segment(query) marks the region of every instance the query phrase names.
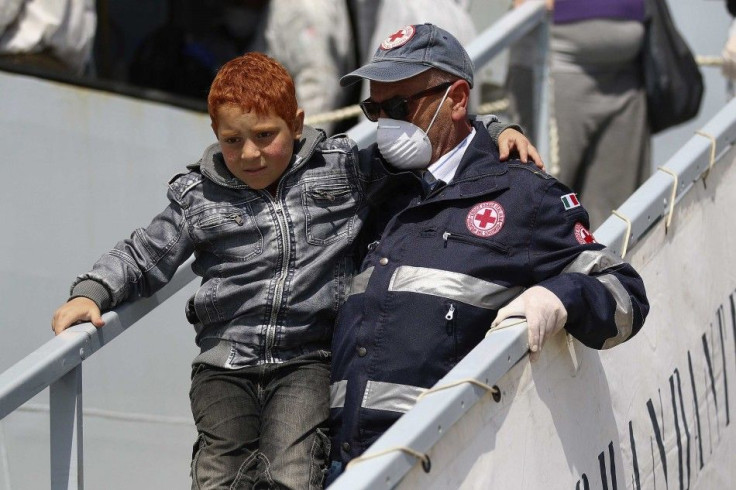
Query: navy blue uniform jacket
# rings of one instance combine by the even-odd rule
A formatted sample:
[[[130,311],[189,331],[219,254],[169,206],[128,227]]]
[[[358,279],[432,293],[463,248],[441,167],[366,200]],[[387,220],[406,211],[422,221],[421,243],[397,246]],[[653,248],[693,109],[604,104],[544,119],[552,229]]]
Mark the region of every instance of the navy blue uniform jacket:
[[[586,345],[598,349],[611,347],[630,338],[640,329],[649,308],[642,279],[630,265],[596,242],[588,230],[588,215],[571,191],[555,179],[528,164],[499,162],[497,149],[482,126],[478,127],[452,182],[428,192],[414,173],[387,174],[381,193],[373,193],[372,221],[365,229],[383,230],[364,242],[371,243],[347,300],[340,310],[334,334],[331,400],[333,458],[346,461],[359,455],[403,413],[413,406],[418,395],[434,384],[483,339],[499,309],[529,286],[542,285],[560,298],[568,313],[566,330]]]

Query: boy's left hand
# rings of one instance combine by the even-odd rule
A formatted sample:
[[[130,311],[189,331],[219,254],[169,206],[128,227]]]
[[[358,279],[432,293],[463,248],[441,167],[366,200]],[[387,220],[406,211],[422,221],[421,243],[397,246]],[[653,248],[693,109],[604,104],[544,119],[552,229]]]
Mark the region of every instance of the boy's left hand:
[[[517,153],[519,158],[522,162],[527,163],[529,159],[541,170],[545,169],[544,163],[536,148],[531,143],[522,133],[512,128],[508,128],[501,132],[498,138],[498,143],[500,160],[504,161],[508,159],[512,153]]]

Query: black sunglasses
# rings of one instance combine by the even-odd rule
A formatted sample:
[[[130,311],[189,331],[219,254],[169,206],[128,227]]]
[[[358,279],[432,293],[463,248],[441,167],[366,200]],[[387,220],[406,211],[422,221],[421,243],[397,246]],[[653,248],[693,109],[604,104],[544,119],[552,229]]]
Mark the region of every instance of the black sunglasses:
[[[416,93],[408,97],[394,96],[382,102],[376,102],[369,98],[360,103],[360,107],[368,119],[373,122],[377,122],[382,110],[389,118],[399,120],[405,120],[409,113],[409,102],[440,91],[444,90],[455,82],[445,82],[438,85]]]

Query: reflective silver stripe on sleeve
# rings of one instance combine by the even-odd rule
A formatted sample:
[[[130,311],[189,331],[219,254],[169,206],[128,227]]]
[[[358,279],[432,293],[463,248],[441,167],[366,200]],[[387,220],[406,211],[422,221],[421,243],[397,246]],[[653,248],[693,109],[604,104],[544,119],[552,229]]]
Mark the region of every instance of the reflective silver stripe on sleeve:
[[[340,408],[344,407],[344,405],[346,394],[347,380],[342,380],[331,384],[330,389],[330,408]]]
[[[611,274],[605,274],[595,278],[609,291],[616,301],[616,311],[614,319],[618,331],[617,335],[606,340],[603,345],[603,349],[611,348],[625,341],[630,337],[633,326],[633,308],[630,296],[619,280]],[[581,273],[589,275],[623,264],[623,260],[606,248],[598,251],[589,250],[582,253],[572,263],[567,266],[563,272],[570,273]]]
[[[364,408],[397,412],[405,413],[415,405],[418,396],[427,389],[410,385],[397,384],[385,382],[369,381],[368,380],[361,405]]]
[[[595,278],[602,283],[615,299],[616,303],[615,322],[618,332],[616,336],[607,339],[602,346],[604,350],[615,346],[625,341],[630,337],[633,326],[633,308],[630,296],[619,280],[613,275],[607,274],[599,277]]]
[[[522,287],[509,288],[465,274],[443,270],[406,266],[400,266],[394,273],[389,285],[389,291],[395,291],[412,292],[442,297],[455,300],[478,307],[488,309],[498,309],[523,291]]]
[[[365,292],[367,285],[375,267],[369,267],[369,268],[357,275],[352,278],[350,290],[348,296]]]
[[[588,275],[606,270],[607,269],[624,263],[622,259],[613,253],[608,249],[604,249],[595,251],[591,250],[587,250],[583,252],[561,272],[566,273],[580,273]]]

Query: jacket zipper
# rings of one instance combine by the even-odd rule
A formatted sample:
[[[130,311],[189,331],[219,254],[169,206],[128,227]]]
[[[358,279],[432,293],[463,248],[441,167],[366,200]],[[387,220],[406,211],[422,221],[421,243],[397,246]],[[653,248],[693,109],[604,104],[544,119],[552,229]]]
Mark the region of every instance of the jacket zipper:
[[[282,264],[280,272],[280,276],[276,284],[272,306],[272,311],[266,333],[266,363],[273,363],[274,361],[272,350],[274,345],[276,325],[277,320],[283,295],[284,285],[287,277],[291,251],[288,236],[288,227],[285,218],[281,201],[277,198],[273,200],[269,194],[269,199],[272,199],[276,211],[277,221],[281,237],[282,245],[284,251]],[[280,195],[281,186],[278,184],[276,196]]]
[[[455,314],[456,308],[454,303],[450,303],[447,312],[445,316],[446,324],[446,329],[447,335],[453,337],[453,346],[454,358],[457,359],[457,331],[455,321]]]

